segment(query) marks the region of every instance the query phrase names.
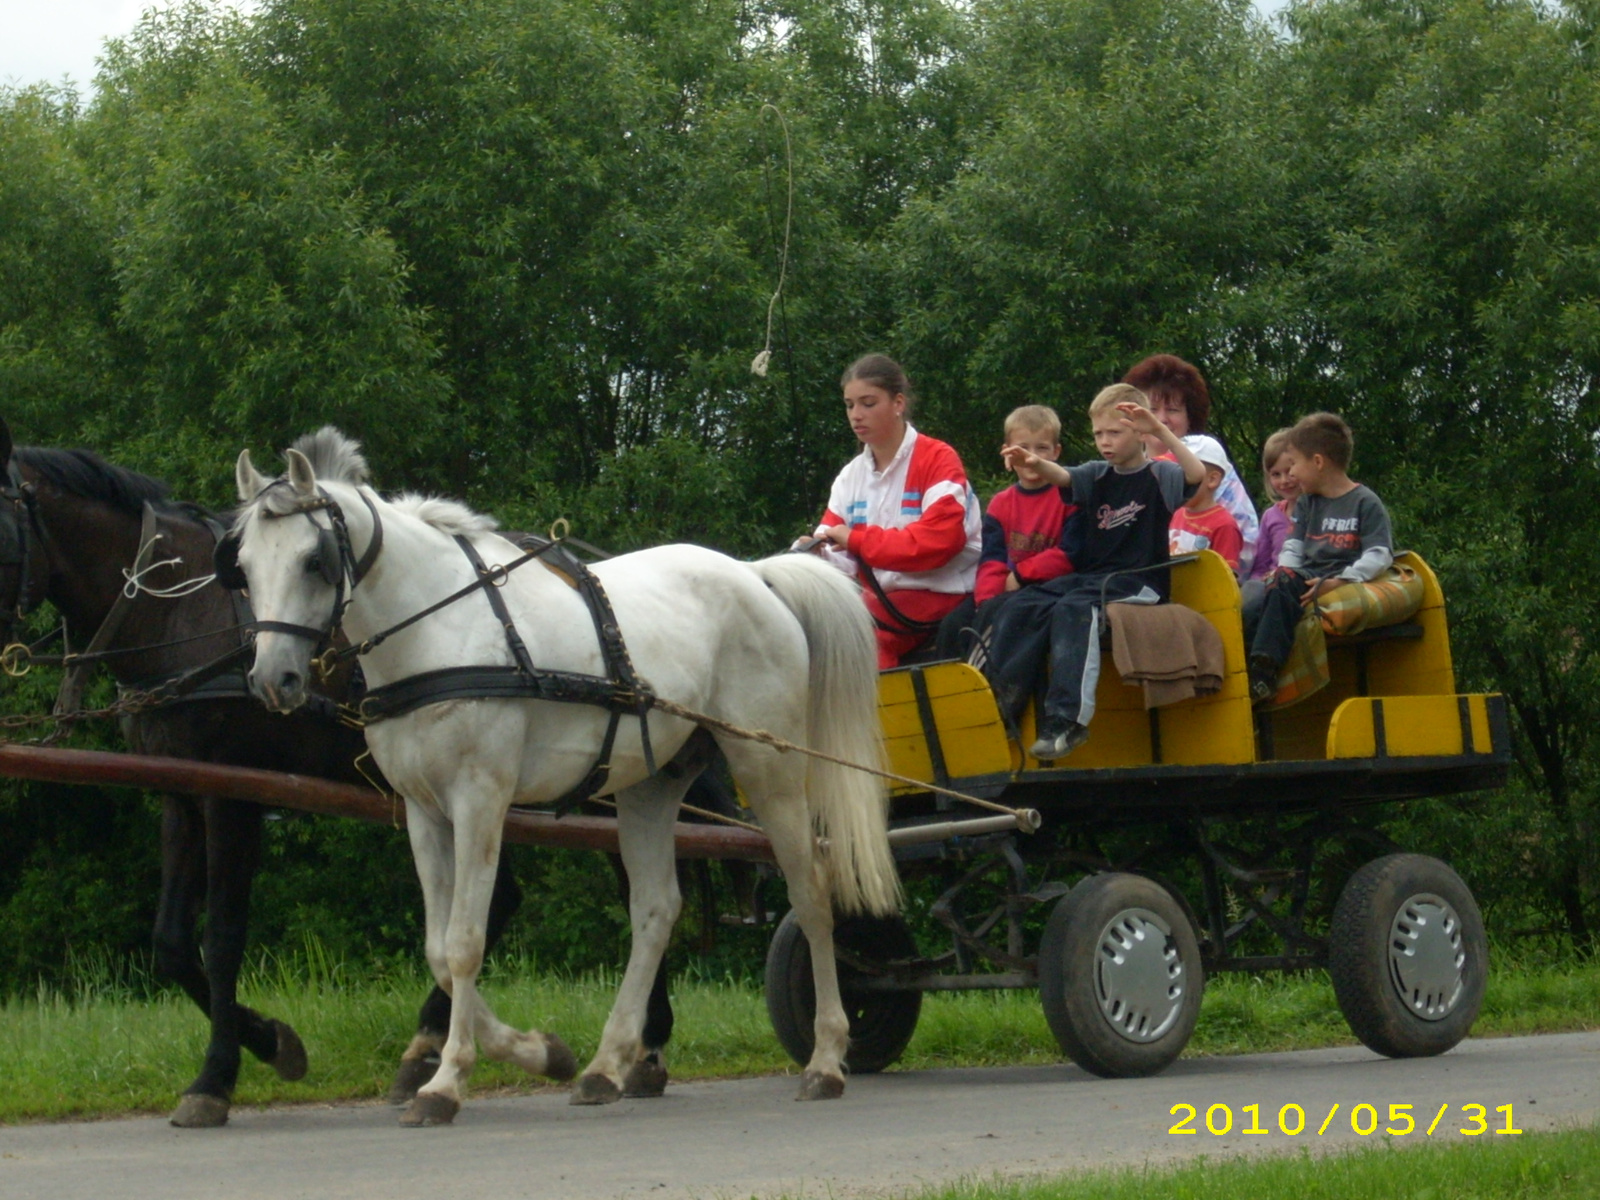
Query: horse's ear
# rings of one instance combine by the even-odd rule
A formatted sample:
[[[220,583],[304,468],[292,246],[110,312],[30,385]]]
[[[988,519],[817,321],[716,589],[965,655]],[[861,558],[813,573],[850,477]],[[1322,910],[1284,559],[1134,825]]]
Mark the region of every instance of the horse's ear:
[[[317,489],[315,472],[308,458],[300,451],[291,447],[286,452],[286,459],[288,466],[287,478],[297,494],[307,496],[315,493]]]
[[[0,467],[10,460],[14,447],[12,435],[8,424],[0,417]]]
[[[247,503],[253,501],[267,485],[267,481],[254,468],[248,449],[244,449],[236,462],[236,481],[240,502]]]

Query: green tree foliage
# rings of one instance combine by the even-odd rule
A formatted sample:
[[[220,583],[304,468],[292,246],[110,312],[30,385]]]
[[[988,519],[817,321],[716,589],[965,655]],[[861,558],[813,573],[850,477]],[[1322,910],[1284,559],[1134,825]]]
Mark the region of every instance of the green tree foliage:
[[[1561,928],[1585,945],[1600,921],[1600,694],[1591,684],[1600,618],[1585,566],[1600,535],[1593,494],[1600,483],[1600,79],[1593,0],[1301,0],[1271,26],[1244,0],[266,0],[249,17],[197,1],[152,13],[108,54],[92,103],[40,89],[0,94],[0,379],[7,417],[24,441],[90,444],[201,499],[228,500],[228,465],[242,443],[267,450],[328,419],[367,441],[385,486],[422,485],[461,495],[525,529],[570,515],[581,537],[622,548],[683,537],[750,554],[778,546],[816,514],[828,480],[853,447],[838,415],[837,372],[859,352],[882,348],[906,360],[925,400],[918,422],[962,448],[976,477],[991,479],[1000,416],[1019,402],[1060,404],[1073,440],[1089,395],[1152,351],[1190,357],[1212,381],[1216,426],[1246,468],[1266,432],[1315,407],[1342,411],[1358,431],[1358,473],[1392,503],[1402,538],[1441,568],[1461,685],[1508,693],[1521,755],[1515,786],[1476,807],[1421,806],[1407,812],[1414,840],[1455,858],[1506,923]],[[269,890],[263,928],[287,937],[296,904],[378,946],[413,937],[412,926],[335,913],[337,896],[307,883],[322,863],[388,860],[298,821],[274,830],[286,888]],[[35,825],[0,876],[1,903],[34,855],[66,842]],[[751,375],[779,278],[769,375]],[[540,882],[560,909],[576,859]]]
[[[81,158],[72,149],[72,133],[80,115],[75,99],[42,90],[0,94],[0,310],[0,394],[5,397],[6,417],[38,439],[74,436],[76,408],[103,404],[109,388],[114,352],[111,317],[116,301],[108,233],[98,218],[95,187]]]

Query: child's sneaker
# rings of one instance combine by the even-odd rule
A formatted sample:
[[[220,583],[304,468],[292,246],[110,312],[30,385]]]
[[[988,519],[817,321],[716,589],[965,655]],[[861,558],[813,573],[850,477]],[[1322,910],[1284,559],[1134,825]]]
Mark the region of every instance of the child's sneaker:
[[[1056,732],[1048,732],[1052,727],[1047,725],[1029,751],[1032,757],[1041,761],[1053,761],[1067,756],[1074,750],[1086,742],[1089,736],[1088,727],[1074,722],[1067,722]]]
[[[1253,706],[1260,706],[1270,702],[1277,693],[1278,667],[1271,659],[1260,655],[1253,655],[1250,660],[1248,672],[1248,683],[1250,700]]]

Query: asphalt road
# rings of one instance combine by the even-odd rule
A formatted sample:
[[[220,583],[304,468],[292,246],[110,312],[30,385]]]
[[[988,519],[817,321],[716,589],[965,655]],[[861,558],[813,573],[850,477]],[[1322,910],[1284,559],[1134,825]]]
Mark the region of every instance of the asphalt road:
[[[621,1102],[605,1108],[571,1108],[562,1093],[470,1101],[451,1129],[401,1130],[394,1109],[376,1105],[305,1106],[237,1111],[223,1130],[175,1130],[158,1118],[0,1128],[0,1196],[10,1200],[184,1200],[372,1197],[427,1200],[471,1194],[546,1200],[782,1194],[824,1197],[903,1191],[964,1176],[1046,1172],[1194,1156],[1369,1144],[1416,1121],[1401,1143],[1420,1143],[1444,1104],[1430,1140],[1458,1143],[1478,1122],[1470,1104],[1484,1105],[1485,1140],[1500,1140],[1508,1118],[1526,1132],[1600,1121],[1600,1032],[1469,1041],[1441,1058],[1392,1062],[1355,1048],[1181,1061],[1152,1080],[1098,1080],[1071,1066],[900,1072],[853,1078],[842,1101],[794,1104],[795,1078],[676,1084],[662,1100]],[[1194,1105],[1193,1135],[1168,1132],[1185,1115],[1179,1104]],[[1304,1109],[1305,1129],[1291,1138],[1299,1117],[1290,1104]],[[1254,1120],[1266,1133],[1243,1132]]]

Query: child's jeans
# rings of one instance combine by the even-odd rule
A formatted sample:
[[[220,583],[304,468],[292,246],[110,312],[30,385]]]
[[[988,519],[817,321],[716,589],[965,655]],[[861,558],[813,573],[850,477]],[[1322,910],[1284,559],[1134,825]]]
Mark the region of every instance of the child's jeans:
[[[1305,611],[1304,594],[1316,577],[1294,568],[1278,567],[1268,579],[1258,604],[1246,604],[1243,612],[1245,640],[1251,657],[1263,657],[1280,667],[1288,659],[1294,640],[1295,630]]]
[[[1100,672],[1100,622],[1102,602],[1160,603],[1161,597],[1140,575],[1071,574],[1020,590],[995,616],[987,670],[1000,709],[1015,729],[1030,696],[1035,692],[1048,652],[1049,680],[1039,726],[1060,729],[1064,721],[1087,725],[1095,712],[1095,695]]]

